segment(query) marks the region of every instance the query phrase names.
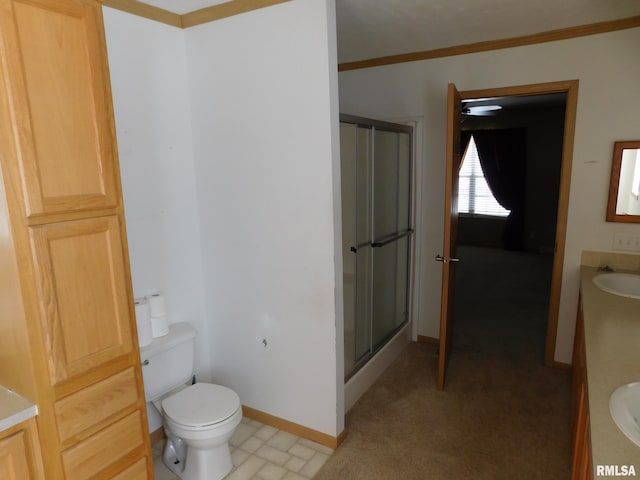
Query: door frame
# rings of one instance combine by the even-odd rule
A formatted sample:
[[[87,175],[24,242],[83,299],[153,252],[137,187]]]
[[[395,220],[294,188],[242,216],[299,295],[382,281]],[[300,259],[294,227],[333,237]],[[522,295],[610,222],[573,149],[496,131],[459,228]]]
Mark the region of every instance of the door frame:
[[[557,214],[555,248],[552,275],[545,352],[545,366],[561,366],[555,360],[555,352],[556,346],[564,261],[571,177],[579,84],[578,80],[562,81],[486,89],[468,90],[459,92],[461,99],[485,98],[511,96],[521,96],[560,93],[566,93],[566,99],[560,181]],[[449,128],[457,126],[449,124]]]

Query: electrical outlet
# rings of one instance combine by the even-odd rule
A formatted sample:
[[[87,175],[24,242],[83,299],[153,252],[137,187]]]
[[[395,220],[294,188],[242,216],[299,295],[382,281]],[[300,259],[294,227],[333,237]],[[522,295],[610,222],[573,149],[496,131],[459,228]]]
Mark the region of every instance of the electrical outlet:
[[[613,249],[618,251],[639,252],[640,250],[640,237],[639,235],[624,233],[615,233],[614,236]]]

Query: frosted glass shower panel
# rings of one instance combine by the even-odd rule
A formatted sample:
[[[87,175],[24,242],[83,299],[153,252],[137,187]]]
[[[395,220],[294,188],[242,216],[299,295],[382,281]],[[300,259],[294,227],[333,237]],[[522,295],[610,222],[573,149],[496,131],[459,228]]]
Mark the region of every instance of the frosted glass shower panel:
[[[410,228],[411,168],[410,162],[411,156],[410,136],[406,133],[390,132],[376,129],[375,134],[373,182],[374,238],[380,240],[406,230]]]
[[[374,161],[374,210],[375,214],[373,235],[375,239],[381,239],[397,231],[398,221],[398,203],[399,197],[398,180],[399,176],[398,161],[398,134],[394,132],[389,132],[378,130],[375,132]]]
[[[341,171],[343,262],[344,336],[345,340],[344,349],[345,375],[353,371],[357,363],[371,353],[371,261],[372,251],[371,247],[372,223],[372,129],[342,122],[340,127],[341,143]]]
[[[368,128],[363,128],[359,127],[357,130],[357,141],[355,183],[355,195],[356,215],[355,219],[356,231],[356,245],[360,246],[364,244],[370,244],[372,237],[372,209],[373,207],[371,199],[372,193],[372,139],[373,131]]]
[[[372,190],[372,141],[373,133],[372,129],[359,127],[357,131],[357,162],[355,183],[356,187],[356,243],[357,247],[356,260],[356,291],[355,346],[355,364],[371,353],[371,277],[372,267],[371,263],[372,251],[371,247],[372,223],[372,204],[371,200]]]
[[[373,301],[372,318],[372,347],[374,351],[383,345],[386,341],[408,318],[407,311],[408,255],[408,247],[409,237],[407,236],[378,248],[374,249],[373,258],[373,288],[372,297]]]
[[[371,328],[372,306],[372,248],[369,246],[360,247],[356,255],[357,269],[355,300],[355,355],[354,362],[356,364],[371,353]]]
[[[411,216],[410,204],[411,194],[411,131],[410,127],[352,117],[341,123],[341,165],[344,303],[344,349],[345,379],[349,377],[369,360],[382,345],[407,321],[408,289],[408,265],[410,252]]]
[[[408,319],[409,297],[409,250],[410,237],[406,236],[396,242],[396,268],[395,272],[396,278],[396,288],[395,309],[394,314],[395,324],[395,329],[405,323]]]
[[[340,127],[341,151],[341,183],[342,205],[342,226],[343,284],[344,320],[345,353],[344,357],[345,365],[345,371],[350,371],[354,366],[355,357],[354,348],[356,309],[356,257],[350,252],[350,246],[356,244],[356,204],[355,200],[357,128],[355,125],[342,123]]]
[[[398,140],[399,144],[398,155],[398,215],[397,231],[405,231],[411,228],[411,218],[410,201],[412,197],[411,158],[411,136],[407,133],[398,133]]]

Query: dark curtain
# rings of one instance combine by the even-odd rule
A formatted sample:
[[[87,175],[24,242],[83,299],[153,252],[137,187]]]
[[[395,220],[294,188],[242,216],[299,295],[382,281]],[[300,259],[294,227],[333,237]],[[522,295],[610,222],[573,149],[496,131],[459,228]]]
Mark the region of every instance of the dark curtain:
[[[477,130],[472,132],[477,147],[479,159],[486,180],[496,200],[506,209],[510,210],[503,234],[504,247],[511,250],[522,250],[524,245],[525,188],[526,184],[526,131],[522,127],[512,129],[486,130]]]
[[[462,165],[462,160],[463,158],[471,138],[473,132],[470,130],[461,131],[460,156],[460,162],[458,166],[458,171],[459,171]]]

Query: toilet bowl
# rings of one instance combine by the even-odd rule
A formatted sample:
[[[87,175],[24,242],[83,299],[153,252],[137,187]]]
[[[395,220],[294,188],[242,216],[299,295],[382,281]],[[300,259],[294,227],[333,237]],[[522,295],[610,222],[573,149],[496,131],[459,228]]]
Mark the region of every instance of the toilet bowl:
[[[222,480],[233,468],[228,442],[242,418],[242,409],[239,397],[233,390],[220,385],[192,382],[195,353],[195,329],[187,323],[177,323],[169,326],[169,334],[153,340],[149,346],[140,347],[145,396],[163,417],[163,424],[167,439],[163,455],[163,463],[182,480]]]
[[[219,480],[225,477],[233,467],[228,445],[228,442],[242,418],[242,411],[239,398],[234,391],[223,386],[204,383],[197,383],[161,401],[162,403],[164,426],[167,437],[163,458],[165,465],[183,480]]]

